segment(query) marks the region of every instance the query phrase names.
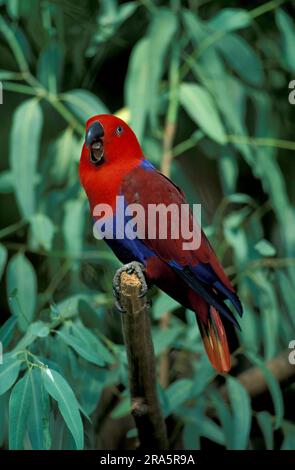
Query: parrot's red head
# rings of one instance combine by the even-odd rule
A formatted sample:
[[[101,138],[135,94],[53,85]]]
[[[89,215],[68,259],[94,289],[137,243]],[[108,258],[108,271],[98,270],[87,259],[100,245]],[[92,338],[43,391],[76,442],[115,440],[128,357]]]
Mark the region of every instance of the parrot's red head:
[[[86,133],[81,155],[79,168],[79,172],[81,183],[85,190],[92,208],[97,204],[102,202],[113,204],[113,197],[117,192],[123,176],[132,169],[137,166],[143,157],[142,151],[138,141],[132,129],[122,120],[114,115],[103,114],[91,117],[86,124]]]

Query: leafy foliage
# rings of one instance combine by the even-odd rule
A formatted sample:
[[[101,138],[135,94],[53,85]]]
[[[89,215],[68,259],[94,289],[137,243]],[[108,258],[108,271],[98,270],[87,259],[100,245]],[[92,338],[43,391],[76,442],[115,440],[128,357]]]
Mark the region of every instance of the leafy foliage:
[[[173,157],[170,170],[175,181],[185,189],[190,202],[204,202],[203,215],[206,231],[239,291],[245,310],[233,372],[226,379],[228,402],[222,399],[220,382],[206,358],[192,312],[185,311],[164,293],[155,292],[152,313],[155,352],[158,362],[163,351],[170,350],[169,385],[164,389],[159,383],[159,393],[164,417],[174,416],[168,429],[172,445],[195,449],[205,446],[223,446],[229,449],[295,449],[295,429],[288,403],[284,411],[284,398],[294,396],[293,385],[279,383],[265,363],[287,348],[295,332],[294,303],[295,262],[294,166],[291,162],[295,146],[291,136],[293,107],[288,103],[288,84],[295,69],[293,7],[289,1],[275,0],[258,6],[241,8],[237,2],[223,8],[221,2],[167,1],[154,0],[122,2],[115,0],[69,2],[65,0],[39,1],[0,0],[0,77],[4,90],[1,133],[2,151],[0,181],[2,228],[0,232],[1,319],[0,338],[5,354],[0,368],[0,446],[12,449],[56,449],[109,448],[108,429],[124,438],[126,447],[137,437],[131,420],[127,428],[122,424],[130,412],[127,363],[121,332],[119,315],[114,307],[110,281],[119,262],[103,243],[94,243],[86,199],[78,183],[77,170],[86,119],[94,114],[114,112],[131,123],[147,155],[159,168],[163,167],[163,141],[172,128],[175,134],[169,148]],[[262,403],[251,398],[238,379],[238,373],[256,365],[263,374],[273,405],[265,398]],[[167,311],[173,312],[168,328],[161,328],[161,319]],[[237,337],[231,333],[232,348],[237,346]]]

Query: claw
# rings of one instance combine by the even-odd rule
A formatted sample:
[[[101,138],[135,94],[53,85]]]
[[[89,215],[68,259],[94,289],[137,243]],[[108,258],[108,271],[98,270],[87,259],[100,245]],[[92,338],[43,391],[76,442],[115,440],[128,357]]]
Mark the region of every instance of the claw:
[[[143,264],[136,261],[132,262],[127,264],[122,267],[123,268],[118,269],[113,279],[113,291],[115,298],[115,304],[120,312],[125,313],[126,311],[122,306],[120,302],[120,279],[122,272],[126,272],[129,274],[136,273],[141,282],[141,291],[139,297],[142,298],[147,294],[148,290],[147,284],[144,273],[145,269]]]

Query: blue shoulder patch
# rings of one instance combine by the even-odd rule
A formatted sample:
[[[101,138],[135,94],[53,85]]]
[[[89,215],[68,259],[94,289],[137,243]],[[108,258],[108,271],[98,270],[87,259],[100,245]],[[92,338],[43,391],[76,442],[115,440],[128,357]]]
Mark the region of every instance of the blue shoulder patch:
[[[155,166],[150,162],[146,159],[144,158],[141,162],[139,166],[142,168],[146,169],[147,170],[156,170]]]

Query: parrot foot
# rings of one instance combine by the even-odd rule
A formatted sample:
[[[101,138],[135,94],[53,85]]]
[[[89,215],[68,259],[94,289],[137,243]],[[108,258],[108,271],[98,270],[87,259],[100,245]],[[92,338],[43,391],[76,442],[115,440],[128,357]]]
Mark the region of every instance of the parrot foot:
[[[146,279],[144,274],[145,268],[143,264],[135,261],[129,263],[118,269],[114,277],[113,282],[113,292],[115,299],[115,304],[117,309],[122,313],[127,313],[121,304],[120,297],[120,284],[121,280],[120,280],[122,272],[126,272],[129,274],[135,273],[138,277],[141,283],[141,291],[139,297],[142,298],[147,294],[148,290]],[[150,302],[147,300],[147,306],[150,307]]]

